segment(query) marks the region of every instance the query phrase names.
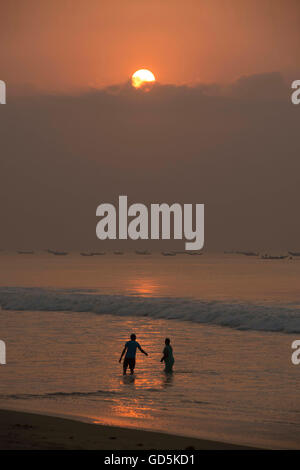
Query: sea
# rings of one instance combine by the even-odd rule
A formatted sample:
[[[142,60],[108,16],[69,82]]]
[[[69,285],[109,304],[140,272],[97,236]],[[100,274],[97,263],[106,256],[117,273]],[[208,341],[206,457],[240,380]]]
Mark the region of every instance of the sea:
[[[191,256],[187,252],[165,257],[161,253],[143,254],[130,253],[84,256],[72,251],[63,257],[42,250],[27,255],[4,251],[0,253],[0,338],[6,344],[6,365],[0,365],[0,408],[29,411],[58,416],[65,416],[88,422],[157,431],[271,449],[300,449],[300,366],[292,363],[292,342],[300,339],[300,257],[272,260],[232,253],[207,253]],[[119,357],[131,333],[135,333],[141,346],[148,353],[147,357],[138,352],[134,377],[123,377]],[[161,360],[165,337],[170,338],[175,360],[173,374],[166,374]]]

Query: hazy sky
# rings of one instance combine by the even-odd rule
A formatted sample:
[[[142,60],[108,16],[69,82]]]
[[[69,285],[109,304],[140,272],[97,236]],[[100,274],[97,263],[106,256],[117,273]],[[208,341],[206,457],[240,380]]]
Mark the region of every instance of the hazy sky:
[[[299,116],[300,106],[291,105],[291,79],[299,79],[300,5],[299,0],[203,0],[57,1],[10,0],[1,6],[0,29],[0,79],[7,81],[7,105],[0,107],[1,175],[0,195],[1,213],[0,248],[107,248],[95,237],[96,207],[103,202],[116,202],[119,194],[127,194],[130,202],[205,203],[205,248],[212,250],[235,248],[275,250],[300,249],[299,188],[300,162]],[[126,82],[131,73],[141,66],[150,68],[161,81],[148,94],[135,90]],[[114,243],[114,248],[127,246],[123,243]],[[183,249],[183,241],[175,246]]]
[[[130,202],[204,203],[206,208],[206,247],[212,249],[244,247],[284,249],[299,247],[299,177],[300,171],[299,108],[290,103],[290,89],[278,73],[243,78],[222,92],[204,87],[158,86],[148,93],[138,92],[128,85],[112,90],[104,90],[72,96],[16,97],[11,103],[1,107],[0,121],[1,155],[1,245],[8,246],[107,247],[95,239],[96,207],[103,202],[117,203],[118,194],[127,194]]]
[[[0,28],[0,59],[2,79],[9,83],[11,92],[34,87],[40,90],[70,90],[76,88],[96,87],[125,81],[136,69],[146,67],[153,71],[160,82],[180,84],[184,83],[232,81],[243,75],[279,71],[293,76],[299,66],[300,20],[300,0],[42,0],[10,0],[1,3]]]

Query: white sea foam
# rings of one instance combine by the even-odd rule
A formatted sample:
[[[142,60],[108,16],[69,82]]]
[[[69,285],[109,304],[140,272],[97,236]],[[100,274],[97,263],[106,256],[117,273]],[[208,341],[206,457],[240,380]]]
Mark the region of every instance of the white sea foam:
[[[163,319],[170,319],[217,325],[242,330],[252,330],[287,333],[300,333],[300,311],[298,305],[269,305],[235,302],[230,303],[218,301],[206,301],[187,298],[180,298],[162,297],[158,298],[118,295],[104,295],[92,290],[79,290],[75,289],[57,290],[38,288],[9,287],[0,287],[0,305],[3,310],[56,311],[90,312],[96,314],[108,314],[124,316],[146,316]]]

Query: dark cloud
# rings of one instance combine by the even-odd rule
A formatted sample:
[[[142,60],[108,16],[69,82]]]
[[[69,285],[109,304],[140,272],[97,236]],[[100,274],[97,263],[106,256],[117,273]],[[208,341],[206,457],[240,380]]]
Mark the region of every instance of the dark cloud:
[[[34,95],[11,99],[6,106],[1,107],[0,124],[1,148],[1,223],[0,246],[62,247],[75,248],[100,246],[95,236],[95,208],[102,202],[116,202],[119,194],[127,194],[132,202],[189,202],[206,204],[206,245],[208,249],[239,248],[285,248],[297,245],[299,238],[298,200],[299,162],[299,109],[290,103],[290,85],[284,82],[280,75],[273,73],[242,78],[230,86],[210,85],[187,86],[157,85],[147,94],[134,90],[127,84],[75,95]]]
[[[250,100],[273,101],[277,101],[281,100],[286,101],[289,95],[288,94],[289,85],[285,81],[279,72],[272,72],[274,73],[261,74],[257,74],[250,76],[241,77],[233,86],[229,88],[233,96]]]

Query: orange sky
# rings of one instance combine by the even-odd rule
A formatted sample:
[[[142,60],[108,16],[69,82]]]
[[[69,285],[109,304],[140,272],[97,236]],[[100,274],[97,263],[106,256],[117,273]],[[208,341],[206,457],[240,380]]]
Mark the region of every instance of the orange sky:
[[[123,82],[138,68],[146,67],[153,71],[161,83],[186,83],[231,81],[242,75],[275,71],[294,76],[298,66],[300,35],[300,0],[89,0],[29,0],[25,2],[11,0],[1,7],[0,30],[1,48],[0,52],[1,78],[7,82],[11,90],[23,90],[33,87],[39,90],[68,91],[90,87],[97,87]]]
[[[95,234],[95,209],[102,202],[116,202],[117,195],[127,194],[130,202],[205,203],[205,245],[207,250],[234,249],[299,251],[300,222],[298,215],[300,161],[299,120],[300,108],[291,104],[291,81],[299,78],[300,0],[10,0],[0,3],[0,79],[7,82],[7,104],[0,112],[1,169],[0,201],[5,202],[1,212],[1,247],[25,248],[101,249]],[[150,68],[161,83],[147,93],[139,93],[126,84],[132,73],[139,68]],[[89,87],[100,88],[117,83],[125,83],[112,91],[105,88],[86,91]],[[202,83],[222,84],[230,81],[228,86],[203,86]],[[44,96],[47,91],[64,93]],[[195,84],[191,87],[178,86],[184,83]],[[127,245],[113,248],[129,249]],[[152,249],[152,245],[139,247]]]

